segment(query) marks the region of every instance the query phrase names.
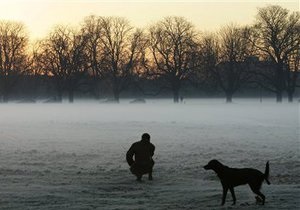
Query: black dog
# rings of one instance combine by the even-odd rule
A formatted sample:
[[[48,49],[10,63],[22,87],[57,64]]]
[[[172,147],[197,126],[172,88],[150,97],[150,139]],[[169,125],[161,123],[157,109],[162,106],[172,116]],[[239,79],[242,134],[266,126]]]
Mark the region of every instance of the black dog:
[[[269,162],[266,163],[265,173],[264,174],[258,170],[250,168],[240,168],[242,169],[234,168],[230,168],[220,163],[220,162],[216,160],[212,160],[203,168],[206,170],[210,170],[210,169],[216,172],[221,182],[223,189],[222,205],[224,205],[228,189],[229,189],[232,195],[233,201],[233,206],[236,202],[236,199],[234,191],[234,187],[239,185],[248,184],[253,192],[259,196],[262,200],[262,204],[264,205],[265,199],[265,197],[260,191],[261,186],[263,181],[266,180],[266,181],[269,185],[270,183],[268,179],[269,175]]]

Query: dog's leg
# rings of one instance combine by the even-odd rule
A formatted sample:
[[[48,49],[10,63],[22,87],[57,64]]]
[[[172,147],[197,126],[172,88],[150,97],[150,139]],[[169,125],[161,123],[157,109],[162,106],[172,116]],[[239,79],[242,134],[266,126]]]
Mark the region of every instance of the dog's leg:
[[[228,191],[228,187],[223,186],[223,192],[222,201],[221,205],[224,205],[225,204],[226,196]]]
[[[252,191],[259,196],[262,200],[262,205],[264,205],[265,201],[265,197],[260,191],[260,186],[257,186],[249,184]]]
[[[253,192],[259,196],[262,200],[262,205],[264,205],[265,201],[265,196],[258,190],[254,190]]]
[[[231,187],[229,188],[233,199],[233,204],[231,205],[235,205],[236,203],[236,199],[234,189],[235,188]]]

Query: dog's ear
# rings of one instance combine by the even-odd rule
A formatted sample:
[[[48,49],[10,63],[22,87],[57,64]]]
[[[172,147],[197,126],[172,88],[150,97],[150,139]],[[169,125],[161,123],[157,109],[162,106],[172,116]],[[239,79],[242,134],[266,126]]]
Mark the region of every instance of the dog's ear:
[[[219,161],[215,159],[214,159],[208,162],[210,163],[207,164],[211,165],[215,165],[218,164]]]
[[[208,168],[214,169],[212,168],[220,167],[222,165],[218,160],[214,159],[208,162],[210,163],[206,164],[210,167]]]

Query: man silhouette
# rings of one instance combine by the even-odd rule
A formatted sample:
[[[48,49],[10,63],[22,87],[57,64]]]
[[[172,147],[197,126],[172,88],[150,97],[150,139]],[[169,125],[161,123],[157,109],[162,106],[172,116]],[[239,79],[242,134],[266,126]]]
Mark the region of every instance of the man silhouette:
[[[130,167],[130,171],[137,177],[137,181],[141,181],[141,179],[144,174],[148,174],[148,179],[152,181],[152,171],[154,164],[152,157],[154,154],[155,146],[151,143],[150,142],[150,136],[148,133],[144,133],[141,140],[132,144],[126,155],[126,160]]]

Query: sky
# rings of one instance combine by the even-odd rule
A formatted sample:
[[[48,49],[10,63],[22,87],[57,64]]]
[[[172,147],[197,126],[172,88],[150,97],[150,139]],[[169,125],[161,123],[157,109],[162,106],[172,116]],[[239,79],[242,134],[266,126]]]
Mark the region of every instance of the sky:
[[[254,20],[257,12],[257,8],[272,4],[279,5],[292,11],[299,11],[299,0],[293,0],[223,0],[151,0],[110,0],[112,1],[104,0],[0,0],[0,20],[9,20],[20,21],[25,24],[31,38],[36,39],[41,38],[48,34],[55,25],[60,24],[75,26],[79,25],[83,21],[84,17],[91,15],[108,16],[119,16],[128,18],[132,25],[138,27],[146,27],[152,24],[166,16],[182,16],[193,23],[199,31],[215,31],[227,24],[233,23],[242,25],[245,24],[251,24]]]

